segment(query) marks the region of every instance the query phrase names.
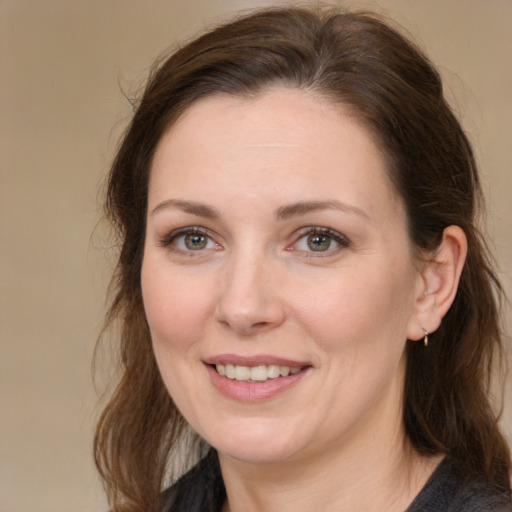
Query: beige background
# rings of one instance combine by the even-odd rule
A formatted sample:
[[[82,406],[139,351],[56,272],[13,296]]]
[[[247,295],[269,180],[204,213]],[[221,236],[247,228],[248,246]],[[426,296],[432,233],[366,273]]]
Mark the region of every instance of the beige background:
[[[130,107],[120,92],[120,85],[130,93],[142,86],[150,65],[159,52],[237,9],[271,4],[263,1],[209,0],[165,1],[155,0],[0,0],[0,220],[0,512],[93,512],[105,509],[100,486],[93,468],[90,448],[94,419],[97,413],[90,369],[91,355],[104,307],[104,290],[109,271],[107,243],[100,227],[92,234],[100,216],[100,180],[106,171],[120,133],[129,116]],[[415,35],[444,73],[457,109],[474,142],[483,171],[491,212],[489,229],[493,236],[507,292],[512,297],[512,137],[512,0],[383,0],[351,3],[357,7],[371,7],[390,14]],[[512,434],[512,409],[509,404],[504,419],[505,428]]]

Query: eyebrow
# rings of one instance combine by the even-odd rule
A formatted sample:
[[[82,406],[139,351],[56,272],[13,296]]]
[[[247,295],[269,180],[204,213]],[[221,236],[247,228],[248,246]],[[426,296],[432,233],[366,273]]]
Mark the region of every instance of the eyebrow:
[[[151,211],[151,215],[153,215],[159,211],[166,209],[178,209],[194,215],[212,219],[217,219],[221,216],[218,210],[210,206],[200,203],[176,199],[170,199],[160,203]]]
[[[361,216],[370,221],[369,215],[364,211],[359,208],[352,205],[335,200],[329,200],[327,201],[311,201],[299,202],[281,207],[276,211],[276,218],[279,220],[286,220],[294,217],[303,215],[320,210],[336,210],[348,213],[352,213]]]
[[[336,200],[330,200],[326,201],[303,201],[280,207],[276,212],[275,216],[277,220],[286,220],[291,218],[308,214],[308,213],[320,210],[336,210],[348,213],[353,213],[370,220],[368,214],[359,208]],[[177,209],[198,216],[213,219],[219,219],[221,215],[216,208],[200,203],[190,201],[175,199],[169,199],[159,203],[151,212],[151,216],[160,211],[166,209]]]

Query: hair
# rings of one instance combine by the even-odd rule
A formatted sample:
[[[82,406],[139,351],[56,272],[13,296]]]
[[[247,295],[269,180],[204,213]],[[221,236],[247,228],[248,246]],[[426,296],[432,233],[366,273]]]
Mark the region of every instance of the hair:
[[[186,421],[177,410],[160,377],[154,357],[140,288],[149,177],[154,151],[164,132],[197,100],[218,93],[252,98],[275,85],[309,91],[349,110],[370,130],[384,155],[391,180],[407,210],[409,237],[418,255],[437,249],[446,226],[460,226],[468,239],[468,255],[454,302],[426,350],[421,343],[408,343],[403,418],[406,434],[417,451],[424,454],[450,454],[469,472],[502,489],[509,490],[510,456],[489,397],[491,373],[503,359],[501,352],[500,303],[502,291],[493,268],[493,262],[477,227],[483,203],[477,168],[470,143],[444,97],[440,76],[421,50],[376,14],[289,7],[254,12],[211,30],[176,51],[152,73],[111,166],[105,208],[122,245],[111,287],[114,294],[104,327],[118,326],[121,378],[98,423],[95,440],[95,459],[114,510],[152,511],[159,498],[169,464],[187,435]],[[193,457],[193,444],[185,447],[185,459]]]

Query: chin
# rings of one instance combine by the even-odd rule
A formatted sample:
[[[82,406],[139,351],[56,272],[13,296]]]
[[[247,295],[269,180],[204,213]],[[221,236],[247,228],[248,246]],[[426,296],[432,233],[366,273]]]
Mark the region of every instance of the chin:
[[[295,429],[281,428],[277,425],[265,425],[261,423],[255,426],[248,426],[245,420],[241,425],[224,427],[222,435],[213,435],[209,441],[212,446],[221,454],[248,463],[275,463],[291,459],[300,451],[300,447],[304,445],[304,440],[298,439],[296,435]]]
[[[229,457],[248,464],[273,464],[278,463],[292,459],[298,449],[280,449],[273,446],[265,445],[255,445],[242,447],[226,447],[226,450],[218,449],[219,454]]]

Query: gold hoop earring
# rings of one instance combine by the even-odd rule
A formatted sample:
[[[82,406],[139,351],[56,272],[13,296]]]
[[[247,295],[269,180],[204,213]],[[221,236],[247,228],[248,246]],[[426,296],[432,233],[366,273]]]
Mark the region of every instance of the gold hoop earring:
[[[424,335],[423,342],[425,347],[429,346],[428,345],[429,339],[428,341],[429,332],[425,329],[423,329],[424,333]]]

